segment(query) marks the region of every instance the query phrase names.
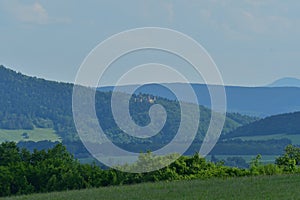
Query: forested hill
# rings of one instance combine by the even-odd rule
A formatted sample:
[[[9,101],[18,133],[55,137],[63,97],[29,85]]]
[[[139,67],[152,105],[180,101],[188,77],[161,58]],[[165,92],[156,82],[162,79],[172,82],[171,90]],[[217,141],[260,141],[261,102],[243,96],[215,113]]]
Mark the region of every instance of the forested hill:
[[[64,124],[64,121],[68,119],[72,114],[71,102],[72,88],[72,84],[62,83],[26,76],[6,68],[0,65],[0,128],[9,129],[32,129],[34,125],[40,127]]]
[[[72,84],[62,83],[26,76],[6,68],[0,65],[0,129],[32,129],[35,127],[52,127],[62,138],[64,142],[76,141],[76,132],[74,126],[72,115]],[[120,130],[116,126],[112,118],[110,107],[110,92],[97,92],[96,99],[97,115],[99,113],[100,123],[104,125],[104,129],[108,131],[111,137],[116,139],[118,144],[124,142],[124,136],[119,134]],[[180,112],[177,101],[157,97],[156,102],[162,104],[168,112],[168,117],[165,129],[163,130],[165,134],[161,134],[160,137],[165,137],[172,138],[171,130],[175,130],[177,126],[176,122],[180,116]],[[141,102],[131,102],[130,108],[134,118],[138,124],[146,124],[149,122],[148,109],[152,104],[147,101]],[[239,114],[230,113],[227,117],[226,123],[224,128],[224,132],[228,132],[240,126],[256,120],[257,119]],[[210,119],[210,110],[201,106],[201,121],[199,129],[199,134],[204,134]],[[146,98],[149,96],[141,94],[140,96],[135,96],[135,98]],[[159,141],[168,141],[168,139],[160,138]],[[128,137],[125,141],[128,143]]]
[[[235,137],[252,136],[262,136],[280,134],[291,135],[295,135],[299,134],[300,137],[300,112],[293,112],[295,113],[291,113],[276,115],[259,120],[241,127],[240,127],[233,131],[227,134],[227,137],[231,138]]]

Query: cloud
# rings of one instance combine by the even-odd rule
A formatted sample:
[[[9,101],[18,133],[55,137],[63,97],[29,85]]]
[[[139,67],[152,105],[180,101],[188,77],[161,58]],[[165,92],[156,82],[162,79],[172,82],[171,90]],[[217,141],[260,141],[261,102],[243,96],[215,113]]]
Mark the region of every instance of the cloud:
[[[12,14],[14,18],[15,18],[19,21],[25,23],[36,24],[40,25],[52,23],[66,23],[70,22],[70,20],[66,18],[57,18],[49,17],[49,15],[47,11],[40,2],[36,2],[32,4],[23,4],[17,0],[15,1],[11,0],[13,1],[5,1],[4,6],[6,10]]]
[[[258,36],[263,36],[284,37],[288,34],[297,35],[300,31],[299,25],[300,20],[297,17],[296,9],[290,4],[285,4],[278,1],[268,1],[252,0],[232,1],[224,0],[216,1],[212,0],[204,2],[194,1],[190,3],[189,11],[197,9],[198,13],[199,25],[206,26],[207,29],[216,30],[231,38],[240,39],[249,39]]]
[[[277,34],[282,34],[286,33],[290,31],[295,31],[292,25],[298,23],[282,15],[270,13],[266,14],[262,12],[258,13],[247,11],[242,11],[242,14],[239,21],[240,27],[246,30],[250,31],[250,33],[263,34],[267,35],[276,33]]]
[[[165,1],[164,6],[167,12],[168,16],[168,18],[169,22],[173,22],[174,18],[174,8],[172,3],[170,2],[166,2]]]
[[[152,23],[153,22],[165,23],[170,24],[174,23],[176,21],[175,16],[175,9],[174,2],[170,1],[159,1],[145,0],[143,1],[138,1],[140,7],[137,9],[140,10],[139,16],[140,15],[145,20],[147,20]]]
[[[15,10],[15,16],[21,21],[31,23],[43,24],[47,24],[50,20],[47,12],[43,6],[39,3],[37,2],[32,5],[24,5],[18,4],[18,5]]]

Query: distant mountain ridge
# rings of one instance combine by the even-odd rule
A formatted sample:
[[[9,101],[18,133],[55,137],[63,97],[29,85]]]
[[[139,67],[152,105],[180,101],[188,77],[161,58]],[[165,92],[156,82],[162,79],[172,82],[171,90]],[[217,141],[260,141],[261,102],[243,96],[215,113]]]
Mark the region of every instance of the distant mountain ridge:
[[[300,79],[288,77],[284,78],[277,80],[272,83],[266,86],[269,87],[300,87]]]
[[[288,113],[293,112],[300,111],[300,88],[294,87],[247,87],[229,86],[225,86],[226,93],[227,97],[227,108],[228,112],[237,112],[243,114],[254,116],[263,117],[284,113]],[[142,86],[135,91],[136,94],[140,93],[151,94],[155,96],[163,97],[169,99],[176,99],[175,95],[169,90],[162,86],[157,84],[147,84]],[[191,84],[198,98],[199,104],[205,106],[209,108],[211,103],[210,102],[210,96],[206,85],[202,84]],[[166,86],[171,86],[171,89],[175,87],[179,90],[184,94],[185,94],[184,87],[184,83],[167,83]],[[135,85],[130,85],[126,86],[120,86],[120,88],[116,88],[124,91],[131,91],[131,88]],[[97,89],[100,91],[110,91],[114,89],[114,87],[103,87]],[[189,96],[190,95],[182,95],[186,97],[185,101],[190,102],[192,101]],[[220,87],[218,86],[212,86],[215,87]]]

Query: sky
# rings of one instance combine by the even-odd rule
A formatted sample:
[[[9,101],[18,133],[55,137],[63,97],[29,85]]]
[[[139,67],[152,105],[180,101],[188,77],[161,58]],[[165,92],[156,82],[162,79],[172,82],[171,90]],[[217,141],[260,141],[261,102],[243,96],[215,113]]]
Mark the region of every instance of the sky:
[[[204,47],[217,65],[226,85],[257,86],[265,85],[284,77],[291,77],[300,78],[300,1],[294,0],[266,0],[262,1],[256,0],[210,0],[204,1],[192,0],[172,1],[138,0],[116,1],[112,0],[104,1],[90,0],[86,1],[54,0],[49,1],[37,0],[32,1],[8,0],[0,0],[0,64],[28,75],[66,82],[74,82],[78,70],[84,59],[95,46],[109,37],[122,31],[135,28],[146,27],[162,27],[177,30],[191,37]],[[152,53],[153,57],[158,58],[157,52]],[[125,60],[124,65],[130,63]]]

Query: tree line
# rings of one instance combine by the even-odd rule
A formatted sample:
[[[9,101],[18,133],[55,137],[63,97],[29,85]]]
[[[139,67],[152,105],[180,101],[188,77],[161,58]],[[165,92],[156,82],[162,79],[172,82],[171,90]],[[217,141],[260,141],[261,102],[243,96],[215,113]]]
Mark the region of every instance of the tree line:
[[[47,150],[35,150],[32,152],[24,148],[20,148],[13,142],[5,142],[0,145],[0,196],[4,196],[46,192],[100,187],[112,185],[118,185],[139,183],[144,182],[167,181],[193,179],[204,179],[214,177],[234,177],[260,175],[268,175],[292,173],[300,173],[300,148],[290,145],[287,146],[283,155],[277,158],[275,163],[264,165],[260,162],[261,156],[259,155],[252,161],[249,168],[245,169],[234,167],[224,166],[223,161],[215,163],[208,161],[197,154],[190,156],[181,156],[174,162],[162,169],[147,173],[128,173],[113,169],[102,169],[95,164],[82,164],[71,155],[62,144],[58,144]],[[127,170],[134,169],[138,162],[144,161],[151,166],[156,164],[162,161],[163,157],[157,157],[149,153],[141,154],[137,162],[129,165],[118,166]]]

